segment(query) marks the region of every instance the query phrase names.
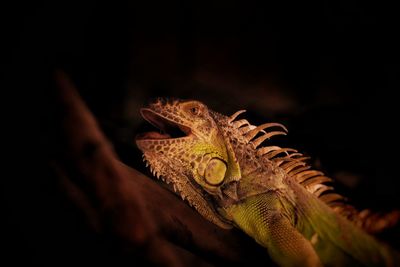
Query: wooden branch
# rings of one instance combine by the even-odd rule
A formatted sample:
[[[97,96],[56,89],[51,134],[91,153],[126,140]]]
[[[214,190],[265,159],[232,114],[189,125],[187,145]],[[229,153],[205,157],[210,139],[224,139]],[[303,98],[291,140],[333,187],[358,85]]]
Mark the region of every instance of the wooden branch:
[[[146,176],[120,162],[110,143],[99,128],[95,119],[80,97],[72,83],[64,73],[58,72],[56,76],[58,86],[57,101],[60,112],[61,133],[60,140],[61,152],[54,165],[65,191],[70,197],[85,214],[89,223],[96,231],[106,233],[115,237],[122,248],[136,255],[140,254],[147,261],[160,266],[185,266],[189,265],[206,266],[210,263],[219,265],[247,263],[252,262],[269,262],[265,252],[251,240],[235,230],[229,231],[221,229],[204,219],[196,212],[170,192]]]

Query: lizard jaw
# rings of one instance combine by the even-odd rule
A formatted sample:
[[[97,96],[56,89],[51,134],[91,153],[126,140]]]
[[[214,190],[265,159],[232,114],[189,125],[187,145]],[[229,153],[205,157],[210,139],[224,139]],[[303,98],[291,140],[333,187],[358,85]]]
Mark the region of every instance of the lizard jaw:
[[[186,138],[192,134],[191,129],[188,127],[175,121],[174,120],[163,115],[149,108],[141,108],[140,112],[143,118],[158,129],[162,131],[162,133],[154,131],[147,132],[140,134],[136,136],[136,141],[148,141],[164,139],[175,139]]]

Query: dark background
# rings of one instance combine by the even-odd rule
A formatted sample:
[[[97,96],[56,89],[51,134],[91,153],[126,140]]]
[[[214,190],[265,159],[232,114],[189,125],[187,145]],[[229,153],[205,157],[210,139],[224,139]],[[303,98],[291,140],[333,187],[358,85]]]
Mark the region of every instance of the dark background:
[[[397,92],[400,87],[399,27],[397,9],[388,2],[351,1],[314,1],[291,3],[268,1],[261,3],[218,1],[212,4],[201,1],[132,2],[123,4],[91,2],[77,4],[62,0],[52,4],[16,3],[2,9],[2,34],[5,45],[3,61],[6,70],[5,91],[12,94],[12,104],[4,114],[12,120],[11,133],[19,137],[13,143],[13,173],[2,178],[2,211],[1,242],[8,248],[1,252],[15,263],[23,260],[45,264],[75,263],[79,261],[94,262],[114,262],[117,253],[102,239],[90,232],[80,216],[62,193],[43,162],[51,152],[51,128],[53,76],[54,69],[63,69],[69,74],[123,161],[147,174],[133,141],[142,121],[137,110],[158,95],[202,100],[216,111],[228,114],[244,108],[249,111],[245,117],[255,124],[270,121],[278,121],[288,126],[290,137],[276,141],[297,148],[311,156],[315,165],[339,181],[337,187],[359,208],[369,207],[381,211],[399,208],[400,198],[398,167]]]

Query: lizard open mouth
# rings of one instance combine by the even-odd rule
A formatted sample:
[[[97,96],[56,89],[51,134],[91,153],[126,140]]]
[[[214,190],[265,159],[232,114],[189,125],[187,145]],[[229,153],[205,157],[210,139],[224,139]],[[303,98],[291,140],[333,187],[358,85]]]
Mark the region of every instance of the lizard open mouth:
[[[190,135],[191,131],[189,127],[183,125],[176,122],[169,118],[167,118],[149,108],[142,108],[140,111],[143,118],[160,131],[150,131],[137,135],[136,138],[138,140],[150,140],[169,139],[173,139],[186,137]]]

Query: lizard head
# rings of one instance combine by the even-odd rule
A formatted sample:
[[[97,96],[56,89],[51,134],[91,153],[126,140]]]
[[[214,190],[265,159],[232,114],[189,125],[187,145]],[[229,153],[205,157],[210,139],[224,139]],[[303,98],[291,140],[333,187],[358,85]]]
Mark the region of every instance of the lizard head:
[[[172,100],[160,99],[140,111],[143,118],[160,130],[141,134],[136,137],[136,144],[143,153],[144,160],[148,163],[153,174],[167,183],[171,183],[174,189],[206,218],[220,226],[228,228],[229,224],[215,211],[214,200],[222,197],[221,187],[225,184],[230,182],[235,173],[235,168],[231,167],[231,154],[224,141],[224,137],[207,106],[198,101],[186,100]]]

